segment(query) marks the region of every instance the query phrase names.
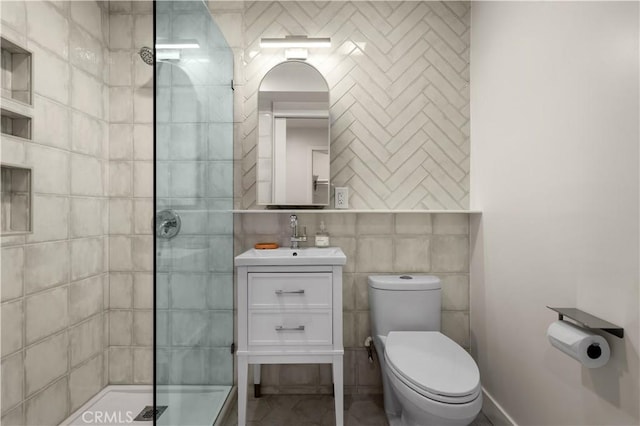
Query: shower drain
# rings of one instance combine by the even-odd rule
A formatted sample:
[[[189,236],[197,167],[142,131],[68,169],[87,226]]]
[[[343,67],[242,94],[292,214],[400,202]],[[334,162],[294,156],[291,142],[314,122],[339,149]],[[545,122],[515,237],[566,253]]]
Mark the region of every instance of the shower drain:
[[[135,417],[134,421],[150,421],[154,420],[154,415],[156,420],[160,417],[167,408],[167,406],[157,406],[154,410],[154,406],[147,406]]]

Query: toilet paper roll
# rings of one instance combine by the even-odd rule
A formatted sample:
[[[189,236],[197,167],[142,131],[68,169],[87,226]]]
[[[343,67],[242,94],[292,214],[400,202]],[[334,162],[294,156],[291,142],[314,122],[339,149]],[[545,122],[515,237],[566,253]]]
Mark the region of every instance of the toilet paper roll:
[[[550,325],[547,331],[547,336],[551,345],[580,362],[587,368],[598,368],[604,366],[608,361],[610,357],[610,348],[607,341],[603,337],[571,323],[561,320],[555,322]]]

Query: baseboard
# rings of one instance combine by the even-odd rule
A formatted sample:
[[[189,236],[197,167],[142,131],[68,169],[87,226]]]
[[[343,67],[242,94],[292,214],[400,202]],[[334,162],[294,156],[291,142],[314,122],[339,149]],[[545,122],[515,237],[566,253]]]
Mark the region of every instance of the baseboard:
[[[492,423],[495,426],[517,426],[516,422],[512,419],[499,403],[488,393],[484,387],[482,388],[483,394],[483,406],[482,411],[485,415]]]

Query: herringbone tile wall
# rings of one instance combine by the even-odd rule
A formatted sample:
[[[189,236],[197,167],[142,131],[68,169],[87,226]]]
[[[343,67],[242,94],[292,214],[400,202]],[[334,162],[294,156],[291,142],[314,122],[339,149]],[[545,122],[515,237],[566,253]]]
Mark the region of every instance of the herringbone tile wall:
[[[241,199],[241,208],[254,208],[256,199],[257,90],[262,77],[270,68],[284,59],[283,50],[260,50],[260,37],[280,37],[290,34],[332,37],[332,48],[310,50],[308,61],[318,68],[328,81],[331,92],[331,172],[333,185],[350,187],[350,208],[368,209],[468,209],[469,179],[469,27],[470,7],[468,2],[271,2],[257,1],[245,4],[243,12],[244,34],[242,81],[235,100],[242,102],[242,120],[237,137],[242,146],[241,185],[236,185],[236,197]]]

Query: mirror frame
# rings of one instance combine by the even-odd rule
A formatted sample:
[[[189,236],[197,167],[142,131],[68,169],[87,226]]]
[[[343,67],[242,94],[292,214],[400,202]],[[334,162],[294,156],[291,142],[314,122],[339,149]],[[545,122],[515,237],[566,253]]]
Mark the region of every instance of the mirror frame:
[[[330,89],[326,79],[314,65],[302,60],[286,60],[275,65],[267,71],[261,80],[258,87],[257,108],[258,119],[256,125],[256,204],[268,208],[302,208],[319,209],[330,205],[331,193],[330,189],[331,185],[330,166],[331,158],[330,154],[331,136],[330,97]],[[274,127],[275,119],[284,117],[291,118],[327,118],[327,150],[329,174],[326,180],[327,190],[326,203],[313,203],[313,193],[311,202],[304,204],[278,203],[274,202],[275,191],[273,186],[275,178],[274,142]],[[326,107],[321,110],[311,110],[307,115],[303,112],[286,112],[279,114],[274,113],[273,104],[269,110],[269,124],[265,123],[262,115],[266,112],[261,106],[261,94],[266,92],[262,88],[271,73],[281,67],[291,63],[304,64],[318,77],[318,81],[323,83],[325,90],[318,90],[317,93],[326,93]],[[270,156],[261,155],[261,124],[268,127]],[[262,200],[260,192],[261,182],[271,182],[271,195],[268,201]],[[270,180],[261,180],[261,176],[270,175]],[[268,171],[262,169],[267,163],[271,163]],[[283,102],[305,102],[298,100],[283,100]],[[310,102],[325,102],[325,101],[307,101]]]

